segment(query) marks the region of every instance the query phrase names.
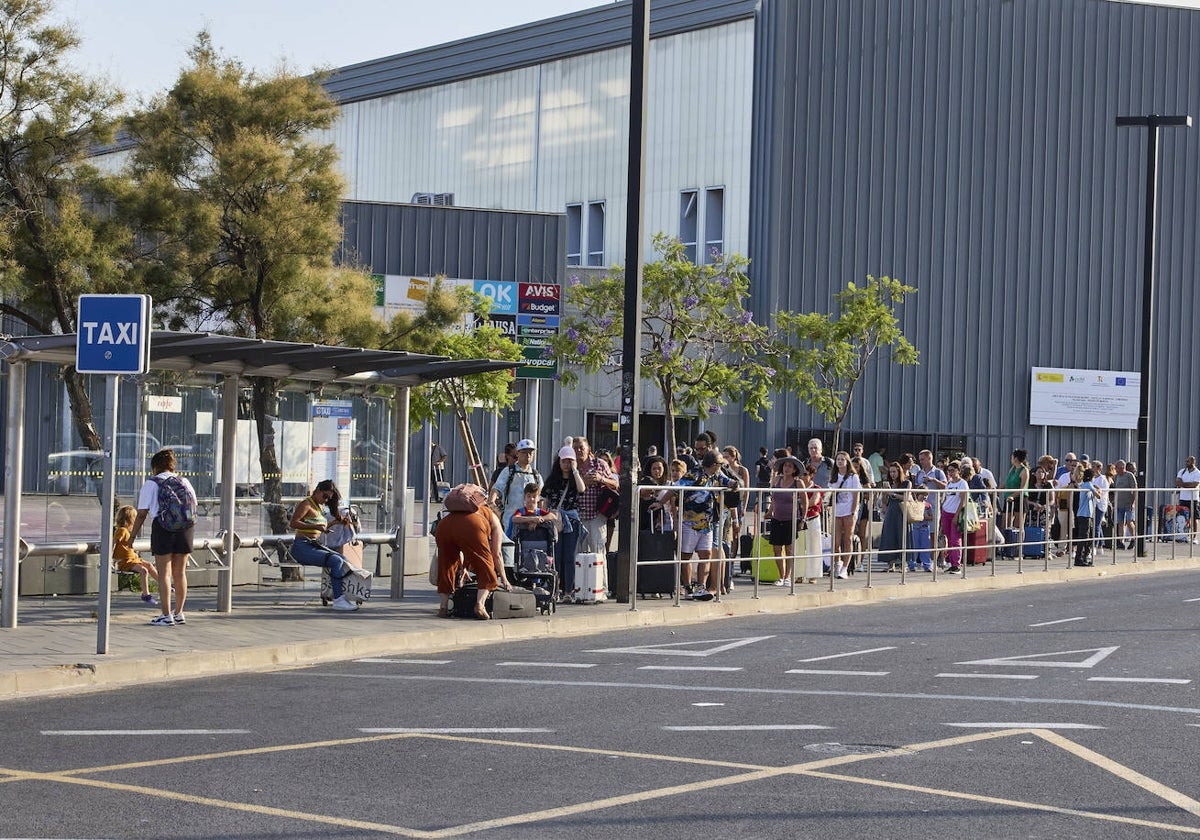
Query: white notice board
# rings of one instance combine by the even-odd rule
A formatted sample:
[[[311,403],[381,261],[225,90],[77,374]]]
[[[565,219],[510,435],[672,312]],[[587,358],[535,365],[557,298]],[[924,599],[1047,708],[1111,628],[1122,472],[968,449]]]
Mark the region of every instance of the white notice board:
[[[1047,368],[1034,367],[1031,375],[1030,425],[1122,429],[1137,429],[1140,402],[1140,373],[1132,372]]]

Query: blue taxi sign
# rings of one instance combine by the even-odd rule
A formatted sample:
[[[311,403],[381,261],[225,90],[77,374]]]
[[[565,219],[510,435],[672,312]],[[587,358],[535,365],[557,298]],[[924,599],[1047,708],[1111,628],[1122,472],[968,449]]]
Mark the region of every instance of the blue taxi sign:
[[[96,295],[80,295],[78,302],[78,319],[76,368],[80,373],[101,374],[138,374],[148,372],[149,366],[151,297],[147,295]]]

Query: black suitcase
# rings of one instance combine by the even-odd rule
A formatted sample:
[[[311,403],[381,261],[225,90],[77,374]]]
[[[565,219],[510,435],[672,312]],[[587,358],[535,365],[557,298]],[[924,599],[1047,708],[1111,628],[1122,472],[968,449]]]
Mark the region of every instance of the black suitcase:
[[[532,617],[538,613],[537,599],[533,591],[515,586],[510,591],[495,590],[487,598],[485,608],[491,615],[493,619],[503,619]],[[477,595],[477,585],[473,582],[467,584],[451,595],[452,613],[455,617],[466,618],[474,618],[474,611]]]
[[[999,556],[1004,558],[1015,559],[1019,556],[1020,548],[1020,539],[1018,533],[1015,529],[1008,528],[1003,529],[1004,545],[999,548],[998,552]]]
[[[747,533],[742,533],[739,538],[738,555],[740,559],[739,572],[742,574],[750,574],[752,571],[752,563],[748,558],[753,557],[755,534]]]
[[[675,586],[675,566],[673,562],[642,565],[643,561],[674,561],[676,546],[674,534],[643,531],[638,534],[638,564],[636,589],[638,595],[664,595],[673,594]]]

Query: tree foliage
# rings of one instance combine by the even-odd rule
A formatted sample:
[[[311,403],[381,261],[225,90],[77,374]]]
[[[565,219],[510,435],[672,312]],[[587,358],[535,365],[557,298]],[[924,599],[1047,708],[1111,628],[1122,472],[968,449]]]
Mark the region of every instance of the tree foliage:
[[[0,0],[0,309],[39,334],[76,332],[76,301],[79,294],[129,291],[125,270],[125,251],[131,239],[128,229],[94,203],[93,197],[110,179],[84,164],[89,149],[112,138],[112,115],[122,95],[104,82],[89,79],[64,64],[79,42],[72,29],[46,24],[51,5],[44,0]],[[101,445],[87,391],[78,373],[68,367],[64,379],[78,433],[85,447],[99,449]]]
[[[658,259],[645,265],[643,273],[643,308],[639,326],[641,339],[641,377],[654,383],[662,395],[666,412],[669,451],[674,451],[674,418],[679,414],[708,417],[733,401],[754,418],[771,405],[770,394],[775,373],[765,352],[768,332],[744,306],[749,290],[746,259],[738,255],[716,254],[710,263],[696,264],[686,258],[684,247],[678,240],[659,233],[653,240]],[[624,275],[620,269],[594,282],[568,285],[565,297],[574,314],[565,317],[551,350],[560,361],[562,383],[573,387],[579,380],[579,371],[616,373],[621,369],[620,350],[623,333]]]
[[[868,276],[863,286],[851,282],[835,296],[837,312],[831,314],[779,312],[774,319],[779,335],[783,387],[799,395],[801,400],[834,424],[834,449],[838,449],[841,426],[851,406],[855,389],[875,354],[883,349],[895,365],[916,365],[920,354],[902,331],[896,310],[915,289],[893,278]]]

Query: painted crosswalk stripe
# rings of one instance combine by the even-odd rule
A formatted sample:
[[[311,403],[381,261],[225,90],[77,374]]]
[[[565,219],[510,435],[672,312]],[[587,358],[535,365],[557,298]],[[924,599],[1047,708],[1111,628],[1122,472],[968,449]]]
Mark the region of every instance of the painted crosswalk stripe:
[[[504,661],[497,663],[501,666],[522,667],[568,668],[575,669],[588,669],[596,667],[596,663],[564,663],[524,661]]]
[[[939,673],[935,677],[944,678],[985,679],[1030,680],[1038,679],[1038,675],[1004,674],[959,673]]]
[[[451,664],[452,660],[399,659],[387,658],[363,658],[354,660],[356,663],[377,664],[409,664],[432,665],[440,665]]]
[[[1086,620],[1086,617],[1075,617],[1071,618],[1036,623],[1028,625],[1030,627],[1040,627],[1072,622],[1083,620]]]
[[[841,670],[799,669],[792,669],[784,672],[790,674],[829,675],[842,676],[886,676],[891,672],[881,671],[863,671]]]
[[[505,728],[501,727],[483,728],[432,728],[398,727],[396,728],[361,728],[357,731],[367,734],[432,734],[455,735],[484,734],[517,734],[554,733],[553,729],[539,728]]]
[[[733,732],[746,731],[780,731],[803,730],[826,730],[832,728],[827,726],[795,724],[762,724],[760,725],[740,725],[676,726],[663,726],[662,729],[666,731],[689,732],[710,732],[729,731]]]
[[[999,729],[1043,729],[1050,730],[1073,729],[1085,730],[1106,729],[1102,726],[1074,723],[1024,722],[948,722],[943,725],[960,728]]]
[[[40,734],[48,736],[119,736],[123,737],[150,736],[199,735],[239,735],[250,734],[253,730],[241,729],[128,729],[122,730],[107,729],[103,730],[43,730]]]
[[[645,666],[640,666],[637,670],[672,671],[724,672],[736,672],[744,670],[740,667],[724,666],[676,666],[654,665],[649,665]]]
[[[1182,602],[1187,603],[1200,602],[1200,598],[1194,598],[1190,599],[1186,599]]]
[[[1106,677],[1092,677],[1087,680],[1089,681],[1127,683],[1139,683],[1160,684],[1183,685],[1189,684],[1192,680],[1183,678],[1160,678]]]
[[[893,646],[886,647],[882,647],[836,654],[805,659],[797,660],[800,662],[807,663],[867,654],[897,649]]]

